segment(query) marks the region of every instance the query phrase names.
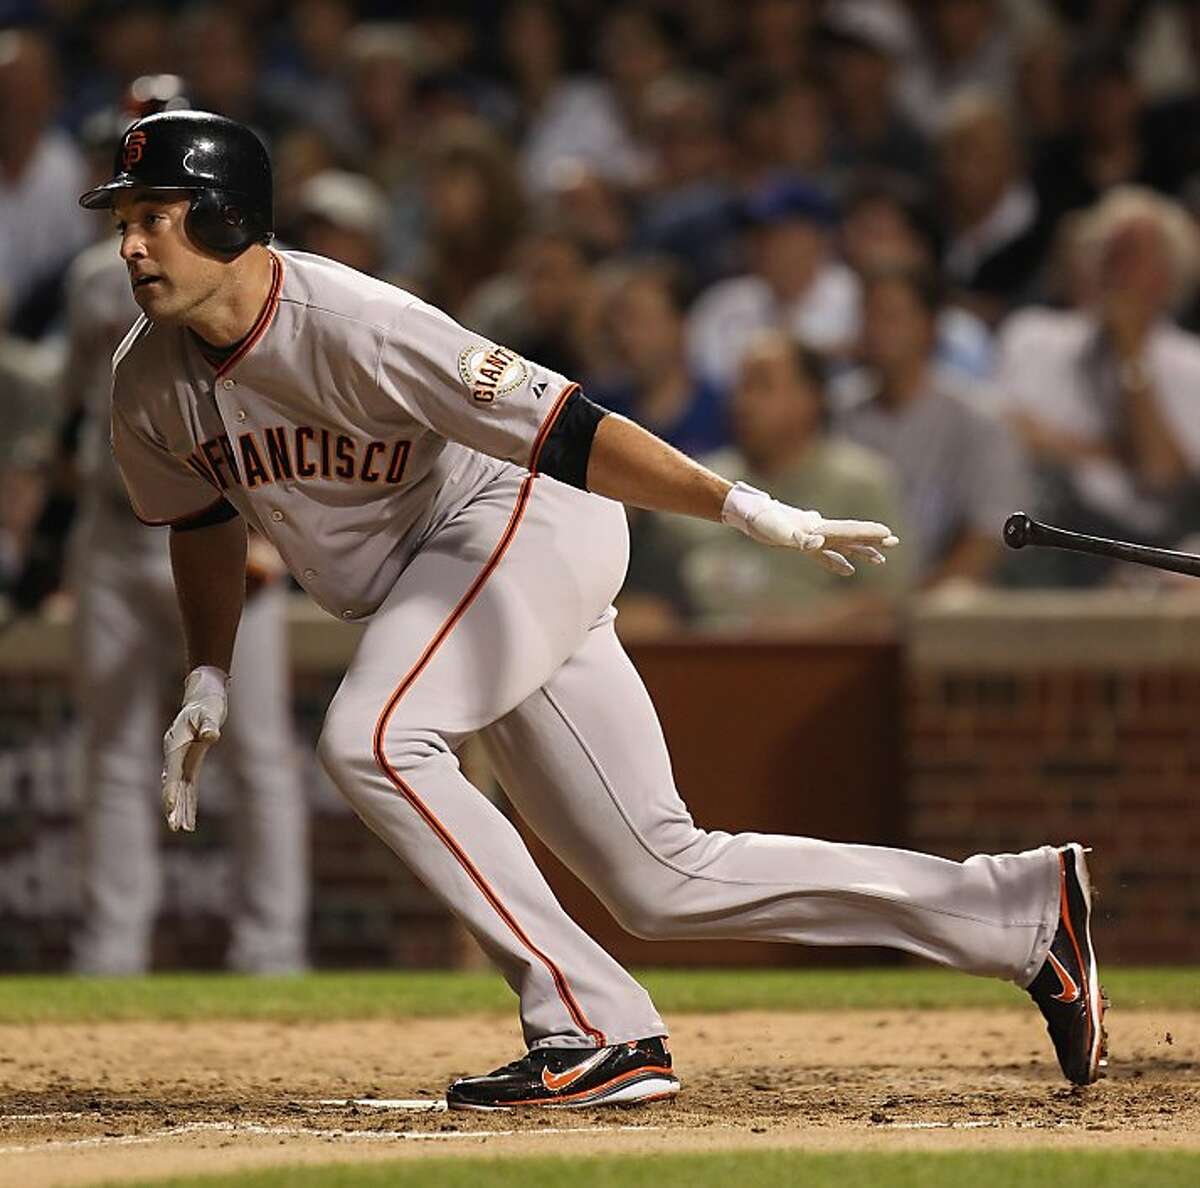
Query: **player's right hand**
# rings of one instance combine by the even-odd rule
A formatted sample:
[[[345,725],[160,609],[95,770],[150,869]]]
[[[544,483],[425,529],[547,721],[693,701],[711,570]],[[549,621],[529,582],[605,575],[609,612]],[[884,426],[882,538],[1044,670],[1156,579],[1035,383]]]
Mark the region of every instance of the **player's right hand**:
[[[825,519],[819,512],[794,508],[747,484],[738,482],[728,493],[722,512],[722,520],[755,540],[772,546],[796,548],[812,556],[826,569],[839,576],[850,576],[856,571],[849,557],[862,558],[872,564],[883,564],[886,559],[881,550],[899,544],[899,538],[885,524],[869,521]]]
[[[218,740],[227,711],[227,674],[214,666],[201,666],[192,671],[185,680],[183,705],[163,739],[164,765],[162,776],[163,805],[169,827],[173,830],[194,831],[197,803],[197,782],[201,763],[209,747]]]

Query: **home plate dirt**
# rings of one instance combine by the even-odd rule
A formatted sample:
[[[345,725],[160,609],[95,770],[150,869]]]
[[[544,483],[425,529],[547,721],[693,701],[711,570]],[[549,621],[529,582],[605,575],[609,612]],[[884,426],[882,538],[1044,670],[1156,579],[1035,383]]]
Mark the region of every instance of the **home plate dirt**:
[[[7,1182],[34,1188],[279,1164],[469,1153],[699,1150],[763,1145],[834,1149],[1096,1144],[1129,1147],[1200,1146],[1200,1012],[1113,1011],[1109,1017],[1112,1060],[1106,1079],[1088,1090],[1073,1090],[1061,1080],[1035,1011],[852,1012],[678,1016],[668,1022],[684,1092],[676,1102],[641,1109],[493,1114],[447,1113],[437,1105],[445,1084],[456,1075],[487,1070],[513,1059],[522,1047],[514,1025],[491,1016],[384,1023],[125,1023],[0,1027],[0,1155]]]

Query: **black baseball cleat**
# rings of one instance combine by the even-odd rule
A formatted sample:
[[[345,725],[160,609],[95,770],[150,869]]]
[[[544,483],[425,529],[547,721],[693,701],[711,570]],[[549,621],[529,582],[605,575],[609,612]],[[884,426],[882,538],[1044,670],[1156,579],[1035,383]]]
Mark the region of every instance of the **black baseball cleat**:
[[[535,1106],[566,1108],[639,1104],[673,1097],[680,1089],[679,1079],[673,1074],[671,1057],[665,1038],[655,1037],[596,1049],[578,1048],[535,1048],[518,1060],[487,1075],[458,1079],[447,1089],[446,1100],[450,1109],[497,1110]]]
[[[1044,1015],[1064,1076],[1078,1086],[1096,1082],[1107,1051],[1103,1017],[1107,1004],[1100,987],[1090,931],[1091,893],[1084,848],[1075,842],[1058,850],[1060,870],[1060,919],[1046,961],[1027,989]]]

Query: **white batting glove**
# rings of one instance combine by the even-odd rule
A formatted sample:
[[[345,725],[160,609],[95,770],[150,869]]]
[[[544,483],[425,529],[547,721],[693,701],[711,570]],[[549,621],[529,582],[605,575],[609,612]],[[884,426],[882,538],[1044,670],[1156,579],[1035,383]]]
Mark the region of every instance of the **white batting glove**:
[[[745,483],[739,482],[728,493],[722,511],[721,520],[757,541],[771,546],[795,548],[811,556],[826,569],[839,576],[850,576],[856,571],[849,557],[864,560],[872,564],[883,564],[886,559],[881,550],[899,544],[899,538],[884,524],[868,521],[824,519],[819,512],[794,508]]]
[[[209,747],[218,740],[227,710],[227,674],[214,666],[201,666],[192,671],[185,680],[183,706],[163,738],[164,766],[162,777],[162,794],[167,823],[172,831],[195,829],[197,801],[197,782],[201,763]]]

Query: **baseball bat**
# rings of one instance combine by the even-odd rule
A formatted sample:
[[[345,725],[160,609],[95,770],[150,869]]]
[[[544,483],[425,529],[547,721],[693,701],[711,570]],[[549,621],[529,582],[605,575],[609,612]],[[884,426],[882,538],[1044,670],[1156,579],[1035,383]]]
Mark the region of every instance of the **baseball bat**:
[[[1003,529],[1003,539],[1010,548],[1019,549],[1028,546],[1053,548],[1111,558],[1187,575],[1200,577],[1200,555],[1116,540],[1074,532],[1038,522],[1021,511],[1008,516]]]

